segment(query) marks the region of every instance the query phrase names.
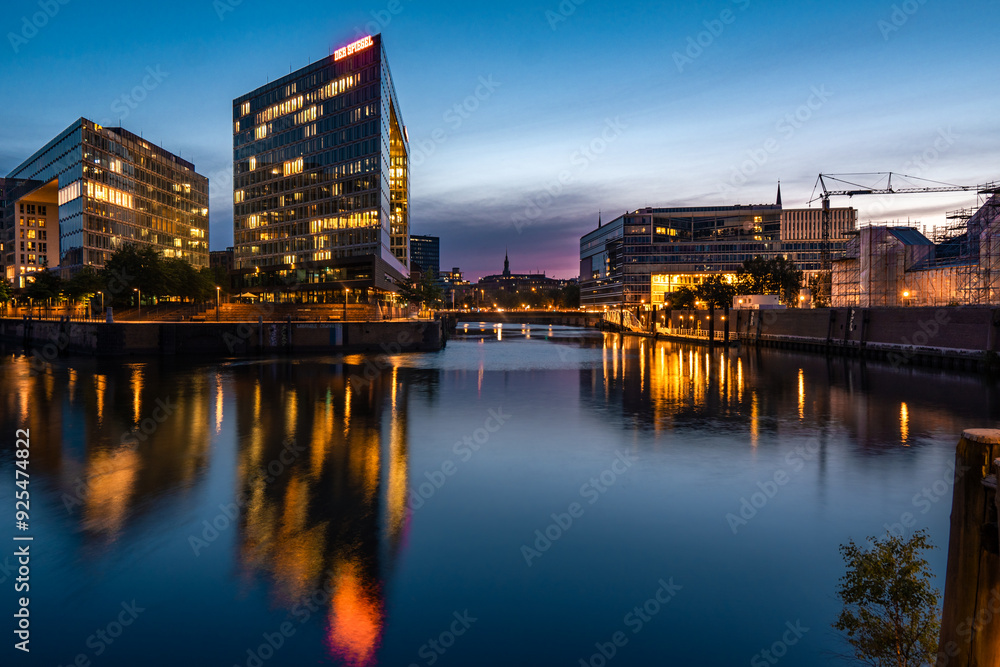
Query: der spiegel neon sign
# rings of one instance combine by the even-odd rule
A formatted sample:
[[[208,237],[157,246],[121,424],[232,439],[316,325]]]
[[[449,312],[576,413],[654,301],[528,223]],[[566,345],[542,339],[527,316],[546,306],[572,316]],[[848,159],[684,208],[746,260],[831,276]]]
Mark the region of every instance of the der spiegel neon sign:
[[[372,36],[368,36],[335,51],[334,56],[335,61],[339,61],[345,58],[369,47],[373,45],[373,40]]]

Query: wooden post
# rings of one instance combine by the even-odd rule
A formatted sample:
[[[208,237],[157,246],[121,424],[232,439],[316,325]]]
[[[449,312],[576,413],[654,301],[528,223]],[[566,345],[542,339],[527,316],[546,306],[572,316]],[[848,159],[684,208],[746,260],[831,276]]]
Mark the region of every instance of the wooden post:
[[[938,662],[953,667],[982,667],[1000,664],[1000,557],[997,553],[995,514],[990,505],[996,502],[995,491],[988,488],[991,481],[995,488],[996,478],[988,481],[987,477],[1000,453],[1000,430],[986,429],[965,430],[957,446],[950,533]]]
[[[714,335],[715,331],[715,305],[714,301],[710,303],[709,312],[709,348],[713,347],[715,343]]]

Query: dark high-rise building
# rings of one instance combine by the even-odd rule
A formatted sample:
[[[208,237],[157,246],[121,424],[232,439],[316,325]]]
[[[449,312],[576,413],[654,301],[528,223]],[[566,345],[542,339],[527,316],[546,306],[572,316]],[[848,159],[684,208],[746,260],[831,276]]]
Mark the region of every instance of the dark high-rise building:
[[[195,172],[195,165],[121,128],[105,128],[82,117],[8,174],[5,189],[3,260],[7,276],[21,287],[24,275],[46,264],[51,268],[58,266],[68,274],[86,265],[101,267],[116,248],[127,242],[154,247],[162,256],[182,258],[197,267],[208,267],[208,179]]]
[[[440,276],[440,238],[434,236],[410,235],[410,265],[411,271],[423,274],[430,270],[436,281]]]
[[[386,295],[409,277],[409,145],[380,35],[361,38],[331,55],[234,100],[234,237],[237,288],[262,294],[265,299],[304,301],[340,301],[338,293]]]

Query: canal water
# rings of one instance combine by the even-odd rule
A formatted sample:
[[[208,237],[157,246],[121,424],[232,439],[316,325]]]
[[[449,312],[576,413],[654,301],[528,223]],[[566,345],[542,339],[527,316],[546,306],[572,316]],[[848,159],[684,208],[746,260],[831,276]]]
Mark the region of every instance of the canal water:
[[[826,665],[848,649],[830,625],[838,615],[839,544],[871,535],[926,528],[938,548],[927,557],[943,589],[955,444],[963,428],[996,426],[1000,411],[996,384],[979,376],[771,350],[714,350],[562,327],[467,325],[440,353],[220,361],[65,359],[42,365],[8,347],[0,364],[0,504],[6,544],[0,551],[4,664],[143,666],[382,665],[402,666],[583,665]],[[30,429],[30,657],[13,650],[14,556],[15,429]]]

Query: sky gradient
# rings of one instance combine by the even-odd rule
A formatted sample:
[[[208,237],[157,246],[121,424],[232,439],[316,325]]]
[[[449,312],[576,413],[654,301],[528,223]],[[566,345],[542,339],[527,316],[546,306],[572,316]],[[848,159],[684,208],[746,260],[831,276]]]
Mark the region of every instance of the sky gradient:
[[[193,162],[210,180],[211,249],[232,244],[232,100],[365,34],[381,31],[412,147],[411,233],[440,235],[442,269],[459,265],[470,279],[501,271],[505,246],[514,272],[543,271],[561,278],[577,275],[579,237],[596,226],[599,209],[607,221],[627,210],[648,206],[770,203],[780,179],[784,206],[805,206],[819,173],[893,171],[949,183],[974,184],[1000,179],[999,89],[985,80],[1000,51],[992,28],[1000,11],[999,0],[975,0],[956,6],[933,0],[897,2],[767,2],[740,0],[695,3],[567,1],[466,4],[404,0],[347,3],[299,2],[282,5],[255,0],[180,0],[170,3],[106,2],[97,7],[77,0],[7,1],[1,21],[0,84],[6,100],[0,132],[0,175],[4,175],[80,116],[131,130]],[[834,206],[856,205],[860,221],[916,221],[927,228],[944,223],[944,211],[977,203],[974,195],[960,194],[834,199]]]

